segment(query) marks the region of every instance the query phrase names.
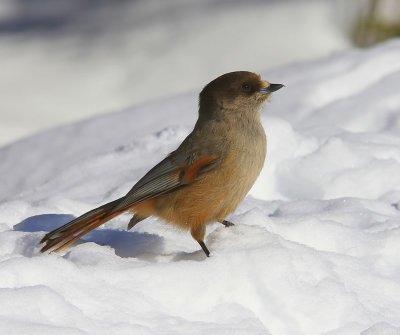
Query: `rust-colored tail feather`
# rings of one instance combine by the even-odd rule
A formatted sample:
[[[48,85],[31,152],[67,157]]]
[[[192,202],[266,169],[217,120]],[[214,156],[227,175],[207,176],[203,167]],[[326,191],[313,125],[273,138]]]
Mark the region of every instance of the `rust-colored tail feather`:
[[[57,251],[62,251],[66,249],[76,242],[81,237],[102,224],[121,214],[125,210],[119,211],[115,211],[111,210],[124,198],[120,198],[90,211],[62,226],[46,234],[40,242],[46,244],[42,247],[41,252],[50,251],[48,252]]]

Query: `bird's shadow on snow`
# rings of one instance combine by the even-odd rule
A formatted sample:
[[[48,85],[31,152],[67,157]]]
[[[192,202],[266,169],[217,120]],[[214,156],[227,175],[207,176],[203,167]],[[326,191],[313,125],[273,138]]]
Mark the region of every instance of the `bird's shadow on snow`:
[[[133,257],[148,260],[152,259],[154,255],[162,253],[164,243],[164,239],[158,235],[142,232],[117,230],[104,228],[104,229],[95,230],[86,235],[80,242],[93,242],[100,245],[109,246],[115,250],[115,254],[121,257]],[[62,214],[43,214],[29,217],[14,226],[14,230],[25,232],[47,232],[57,228],[76,218],[72,215]]]

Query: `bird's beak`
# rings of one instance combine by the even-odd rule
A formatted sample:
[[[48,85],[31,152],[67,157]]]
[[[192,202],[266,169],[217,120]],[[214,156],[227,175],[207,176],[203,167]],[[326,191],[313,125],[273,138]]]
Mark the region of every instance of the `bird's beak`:
[[[265,87],[261,88],[259,92],[263,94],[268,94],[276,91],[280,89],[286,85],[280,84],[272,84],[272,83]]]

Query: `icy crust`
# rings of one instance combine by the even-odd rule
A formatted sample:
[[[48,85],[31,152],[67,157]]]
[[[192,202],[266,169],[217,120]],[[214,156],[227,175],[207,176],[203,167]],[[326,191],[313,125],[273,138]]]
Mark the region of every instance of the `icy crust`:
[[[288,88],[276,94],[262,118],[268,135],[268,161],[250,195],[229,219],[237,224],[233,227],[225,228],[217,224],[211,227],[206,241],[212,255],[208,260],[189,236],[153,218],[138,224],[133,231],[125,231],[129,216],[122,216],[85,236],[83,242],[64,255],[39,255],[38,243],[44,233],[99,204],[123,195],[151,166],[176,147],[189,131],[196,117],[196,95],[187,95],[49,131],[0,150],[2,179],[0,213],[0,334],[11,334],[255,334],[400,335],[400,103],[397,90],[400,85],[400,41],[394,41],[369,50],[345,53],[312,63],[293,65],[272,71],[264,76],[274,82],[284,82]]]

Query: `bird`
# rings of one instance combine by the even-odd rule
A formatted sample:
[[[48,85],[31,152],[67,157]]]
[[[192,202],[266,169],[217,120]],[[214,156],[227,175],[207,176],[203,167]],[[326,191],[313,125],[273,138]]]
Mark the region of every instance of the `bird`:
[[[128,230],[148,217],[156,217],[190,232],[194,240],[198,242],[207,257],[211,254],[205,243],[206,226],[218,222],[228,227],[234,224],[225,218],[234,212],[254,184],[264,165],[266,155],[267,143],[266,135],[261,122],[261,112],[272,93],[285,86],[281,84],[274,84],[262,79],[260,75],[249,71],[236,71],[221,75],[206,85],[199,94],[199,103],[198,118],[192,131],[183,141],[177,149],[169,154],[138,181],[125,196],[93,209],[62,226],[46,234],[40,242],[43,246],[41,252],[66,251],[84,235],[122,213],[134,214],[128,224]]]

